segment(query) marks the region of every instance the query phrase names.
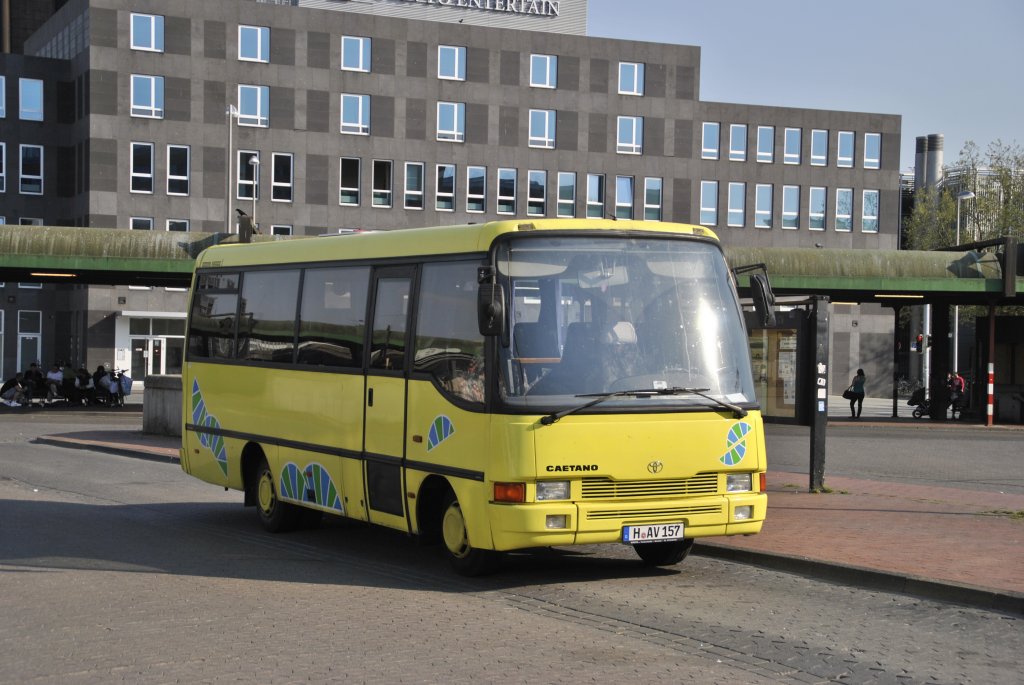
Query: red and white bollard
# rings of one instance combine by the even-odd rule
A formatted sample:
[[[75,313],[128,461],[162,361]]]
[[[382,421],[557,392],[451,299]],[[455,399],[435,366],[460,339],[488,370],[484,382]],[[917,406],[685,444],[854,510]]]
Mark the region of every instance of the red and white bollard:
[[[994,401],[994,363],[990,362],[988,365],[987,376],[987,419],[986,426],[993,426]]]

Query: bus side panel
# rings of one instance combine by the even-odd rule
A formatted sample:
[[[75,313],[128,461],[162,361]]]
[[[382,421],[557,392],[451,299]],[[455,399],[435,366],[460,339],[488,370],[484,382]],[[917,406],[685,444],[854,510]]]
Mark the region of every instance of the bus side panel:
[[[185,422],[233,433],[241,437],[227,438],[207,433],[186,433],[182,439],[189,454],[189,473],[207,481],[238,488],[242,487],[239,459],[243,447],[249,442],[260,443],[283,496],[290,475],[297,499],[309,489],[322,491],[324,509],[337,511],[337,503],[343,511],[346,497],[361,503],[363,489],[360,463],[329,452],[340,449],[349,451],[357,458],[362,448],[363,379],[361,375],[315,372],[196,363],[190,363],[184,377],[190,389],[185,392]],[[273,458],[278,451],[270,446],[284,444],[280,459]],[[313,484],[308,488],[298,487],[300,478]],[[332,490],[338,494],[337,502],[330,494]],[[342,466],[342,462],[351,462],[348,469]]]
[[[420,485],[429,472],[438,473],[446,477],[455,492],[462,510],[471,544],[475,547],[485,549],[492,547],[490,527],[487,518],[487,503],[492,499],[493,485],[489,476],[491,457],[489,434],[489,414],[469,411],[451,404],[429,381],[411,381],[408,386],[408,415],[406,457],[411,464],[406,478],[407,498],[416,496]],[[418,523],[414,521],[414,529],[419,530]]]

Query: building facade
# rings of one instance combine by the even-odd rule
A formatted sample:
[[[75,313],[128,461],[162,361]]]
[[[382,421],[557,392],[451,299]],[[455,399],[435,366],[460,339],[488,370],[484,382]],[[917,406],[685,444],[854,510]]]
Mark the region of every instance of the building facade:
[[[700,48],[584,36],[586,1],[537,2],[380,0],[376,3],[316,2],[69,0],[25,44],[25,55],[0,55],[4,97],[0,213],[6,222],[212,232],[235,231],[237,209],[254,216],[264,234],[317,235],[348,228],[387,229],[482,221],[511,216],[617,217],[705,224],[715,229],[725,244],[895,249],[898,241],[900,116],[700,101]],[[30,356],[127,367],[137,377],[179,367],[184,293],[123,288],[48,286],[40,292],[9,283],[5,285],[3,374],[27,366]],[[57,312],[52,322],[40,322],[38,348],[24,342],[23,311]]]

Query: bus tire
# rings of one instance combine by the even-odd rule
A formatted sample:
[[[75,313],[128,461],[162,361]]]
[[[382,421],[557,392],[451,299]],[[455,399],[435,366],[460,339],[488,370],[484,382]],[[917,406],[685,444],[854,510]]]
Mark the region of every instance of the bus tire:
[[[261,523],[266,530],[273,533],[292,531],[302,523],[303,513],[302,508],[280,500],[277,495],[273,474],[265,457],[261,457],[256,473],[255,487],[256,491],[256,508]]]
[[[477,576],[492,572],[497,565],[498,553],[491,550],[478,549],[471,546],[460,505],[454,493],[449,492],[442,508],[441,532],[444,550],[451,566],[459,574],[465,576]]]
[[[677,564],[684,560],[692,549],[695,538],[684,538],[683,539],[661,542],[643,543],[634,545],[634,549],[645,565],[650,566],[668,566]]]

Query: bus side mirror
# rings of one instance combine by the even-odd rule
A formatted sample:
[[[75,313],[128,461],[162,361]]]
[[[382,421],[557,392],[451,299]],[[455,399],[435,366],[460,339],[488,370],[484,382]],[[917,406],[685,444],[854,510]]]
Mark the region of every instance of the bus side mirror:
[[[480,334],[484,336],[496,336],[502,334],[504,317],[503,300],[503,289],[500,284],[490,283],[480,283],[478,289],[477,311],[478,315],[478,326]]]
[[[771,327],[775,325],[776,321],[774,309],[774,295],[771,289],[767,276],[761,273],[754,273],[749,276],[750,289],[755,308],[760,320],[762,327]]]

